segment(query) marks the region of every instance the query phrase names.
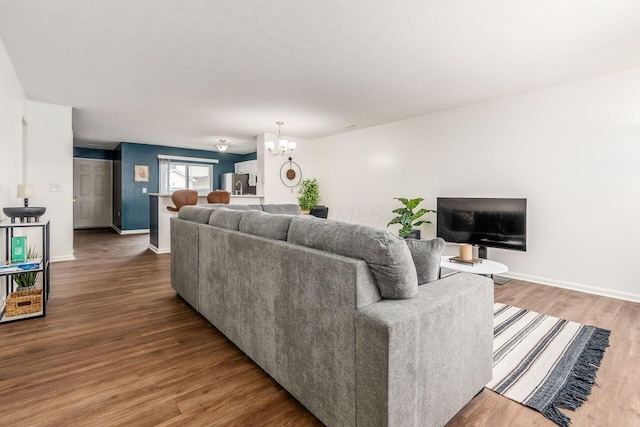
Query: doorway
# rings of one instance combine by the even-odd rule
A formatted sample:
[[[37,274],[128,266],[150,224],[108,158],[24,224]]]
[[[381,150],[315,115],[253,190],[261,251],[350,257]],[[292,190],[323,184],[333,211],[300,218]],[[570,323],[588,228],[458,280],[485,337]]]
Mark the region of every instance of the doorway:
[[[73,171],[74,181],[74,229],[95,228],[112,227],[112,160],[74,158],[74,167]]]

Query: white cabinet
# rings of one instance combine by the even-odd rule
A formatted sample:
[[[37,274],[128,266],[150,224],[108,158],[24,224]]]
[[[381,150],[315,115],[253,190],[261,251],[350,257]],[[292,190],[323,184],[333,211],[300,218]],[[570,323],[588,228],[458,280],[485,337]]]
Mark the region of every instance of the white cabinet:
[[[256,186],[258,179],[258,164],[257,160],[249,160],[251,161],[246,161],[235,163],[234,167],[235,169],[235,173],[249,174],[249,186]]]

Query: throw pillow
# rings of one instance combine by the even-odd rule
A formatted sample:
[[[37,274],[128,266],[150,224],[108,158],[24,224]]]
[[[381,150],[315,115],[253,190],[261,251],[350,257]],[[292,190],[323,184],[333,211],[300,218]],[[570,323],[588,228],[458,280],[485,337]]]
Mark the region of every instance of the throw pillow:
[[[368,226],[306,216],[297,216],[291,222],[287,242],[364,260],[372,271],[382,297],[390,299],[404,299],[411,298],[418,293],[418,285],[415,268],[412,261],[410,253],[403,239],[393,235],[389,231]]]
[[[415,266],[419,285],[432,282],[438,279],[441,257],[442,253],[447,245],[443,239],[438,237],[438,238],[431,240],[406,239],[407,246],[409,247]]]

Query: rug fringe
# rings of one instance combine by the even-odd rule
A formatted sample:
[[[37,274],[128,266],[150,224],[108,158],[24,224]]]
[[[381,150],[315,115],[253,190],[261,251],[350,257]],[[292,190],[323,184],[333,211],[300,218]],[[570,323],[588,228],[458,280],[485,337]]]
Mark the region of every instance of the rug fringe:
[[[609,339],[611,331],[595,327],[591,337],[588,343],[578,358],[566,383],[558,392],[554,399],[541,411],[543,415],[561,427],[568,427],[571,422],[569,417],[558,410],[560,408],[574,410],[583,404],[587,399],[595,382],[596,374],[602,360],[605,350],[609,345]]]

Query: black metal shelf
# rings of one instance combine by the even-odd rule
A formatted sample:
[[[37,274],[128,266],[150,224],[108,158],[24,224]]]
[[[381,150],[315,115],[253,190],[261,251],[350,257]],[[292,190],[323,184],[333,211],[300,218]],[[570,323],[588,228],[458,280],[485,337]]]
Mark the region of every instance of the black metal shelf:
[[[38,268],[18,271],[8,271],[0,272],[0,278],[5,277],[5,303],[0,312],[0,324],[24,320],[46,316],[46,310],[50,289],[50,223],[48,220],[36,222],[12,223],[0,224],[0,230],[4,230],[5,248],[5,257],[6,261],[10,261],[11,245],[11,239],[14,235],[15,229],[41,228],[42,237],[41,244],[42,259]],[[42,273],[42,310],[34,313],[29,313],[21,315],[8,317],[6,315],[6,301],[11,293],[16,291],[12,277],[16,275],[27,274],[29,273]]]

